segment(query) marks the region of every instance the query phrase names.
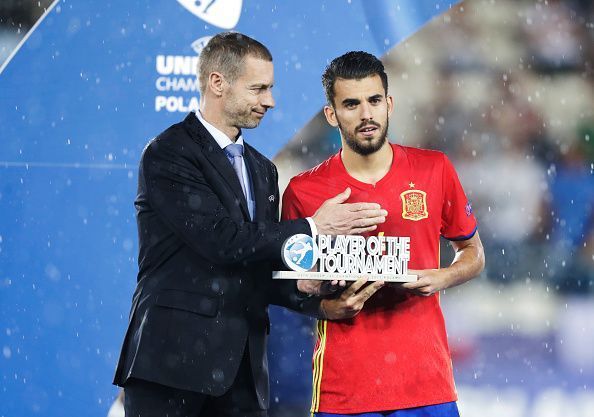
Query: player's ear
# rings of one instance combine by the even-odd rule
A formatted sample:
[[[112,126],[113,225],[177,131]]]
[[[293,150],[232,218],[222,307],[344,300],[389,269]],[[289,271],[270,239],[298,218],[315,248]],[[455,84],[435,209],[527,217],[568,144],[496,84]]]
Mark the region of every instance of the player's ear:
[[[333,107],[328,105],[324,107],[324,114],[328,123],[333,127],[337,127],[338,126],[338,122],[337,120],[335,111]]]
[[[387,95],[386,100],[387,101],[388,115],[390,116],[394,108],[394,101],[392,96],[391,95]]]

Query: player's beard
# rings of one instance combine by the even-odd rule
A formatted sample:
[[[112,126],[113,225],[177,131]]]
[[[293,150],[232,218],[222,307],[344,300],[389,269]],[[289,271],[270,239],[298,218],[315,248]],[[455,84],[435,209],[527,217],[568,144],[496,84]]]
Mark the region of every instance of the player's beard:
[[[389,122],[386,114],[385,124],[383,126],[380,124],[372,120],[364,122],[356,127],[352,133],[344,129],[337,117],[339,130],[346,144],[351,150],[360,155],[365,156],[370,155],[378,151],[386,143],[387,133]],[[361,127],[368,126],[369,125],[376,126],[379,130],[379,135],[372,139],[357,140],[357,133]]]

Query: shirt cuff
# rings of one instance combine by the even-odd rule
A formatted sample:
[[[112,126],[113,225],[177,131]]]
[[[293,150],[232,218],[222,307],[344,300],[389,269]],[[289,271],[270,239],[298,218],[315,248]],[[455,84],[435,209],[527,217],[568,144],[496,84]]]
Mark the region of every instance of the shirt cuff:
[[[318,233],[317,230],[315,223],[311,217],[306,217],[306,219],[308,222],[310,226],[311,231],[311,235],[314,239],[316,237]]]
[[[318,296],[312,296],[302,295],[302,300],[300,304],[300,312],[310,317],[318,319],[326,319],[325,313],[321,306],[322,298]]]

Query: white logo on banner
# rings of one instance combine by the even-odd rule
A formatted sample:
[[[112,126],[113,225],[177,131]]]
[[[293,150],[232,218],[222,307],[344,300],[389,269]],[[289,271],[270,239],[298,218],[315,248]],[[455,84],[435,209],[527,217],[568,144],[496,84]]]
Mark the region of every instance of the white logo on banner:
[[[192,42],[191,47],[198,54],[194,56],[174,55],[157,55],[155,64],[158,76],[155,82],[155,88],[161,93],[155,97],[155,111],[181,112],[186,113],[190,111],[197,111],[199,107],[199,82],[197,76],[197,67],[200,54],[212,36],[204,36]],[[186,97],[179,95],[171,95],[174,93],[189,93],[194,95],[190,97]]]
[[[242,5],[242,0],[176,0],[189,11],[206,22],[215,26],[225,29],[230,29],[236,26],[240,18]]]
[[[213,36],[204,36],[192,42],[191,46],[198,56],[199,56],[204,48],[208,42],[212,37]]]

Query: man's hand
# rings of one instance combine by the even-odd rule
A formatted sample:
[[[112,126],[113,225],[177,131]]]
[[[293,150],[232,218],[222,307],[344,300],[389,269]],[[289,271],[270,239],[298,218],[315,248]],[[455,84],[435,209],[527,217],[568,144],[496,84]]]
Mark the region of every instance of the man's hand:
[[[384,285],[384,281],[376,281],[364,287],[367,281],[367,278],[361,278],[353,283],[350,287],[346,288],[342,294],[337,299],[324,299],[321,301],[320,308],[325,318],[331,320],[337,320],[351,318],[358,314],[362,309],[366,301]]]
[[[312,218],[317,228],[318,234],[337,235],[342,235],[359,234],[372,231],[376,229],[378,224],[385,222],[387,211],[382,209],[378,203],[344,203],[349,197],[352,189],[348,188],[345,191],[332,198],[325,201],[318,209]]]
[[[472,237],[466,240],[456,241],[451,241],[451,245],[454,249],[456,253],[453,262],[449,267],[440,269],[412,270],[408,271],[410,275],[417,275],[419,279],[415,282],[405,283],[396,286],[421,296],[429,296],[444,289],[459,285],[472,279],[479,275],[484,268],[485,260],[483,246],[477,231]]]
[[[447,288],[446,270],[428,269],[426,270],[408,270],[408,275],[417,275],[418,277],[417,281],[413,282],[407,282],[397,285],[400,287],[414,294],[421,296],[430,296],[435,293]]]

